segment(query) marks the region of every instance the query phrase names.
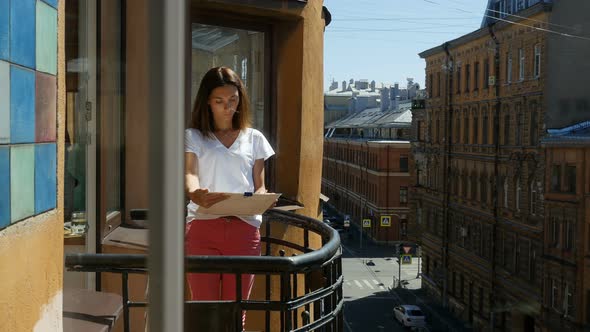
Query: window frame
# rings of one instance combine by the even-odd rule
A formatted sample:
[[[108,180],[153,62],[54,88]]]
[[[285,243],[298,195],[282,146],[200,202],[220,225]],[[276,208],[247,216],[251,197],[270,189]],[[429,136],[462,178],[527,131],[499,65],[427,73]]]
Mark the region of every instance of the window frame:
[[[524,81],[525,79],[525,50],[524,48],[520,48],[518,49],[519,59],[519,81]]]
[[[539,78],[541,73],[541,48],[539,43],[538,43],[534,45],[534,61],[533,74],[534,78]]]

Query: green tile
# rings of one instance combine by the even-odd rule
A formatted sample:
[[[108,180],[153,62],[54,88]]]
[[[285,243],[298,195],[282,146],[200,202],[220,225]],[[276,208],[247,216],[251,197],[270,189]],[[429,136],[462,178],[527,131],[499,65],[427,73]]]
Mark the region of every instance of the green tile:
[[[10,182],[11,190],[11,223],[32,216],[35,210],[34,197],[34,182],[35,174],[34,165],[35,161],[34,156],[34,145],[23,145],[19,146],[12,146],[10,162],[11,176]]]
[[[36,70],[56,75],[57,71],[57,10],[41,1],[37,1],[36,10]]]

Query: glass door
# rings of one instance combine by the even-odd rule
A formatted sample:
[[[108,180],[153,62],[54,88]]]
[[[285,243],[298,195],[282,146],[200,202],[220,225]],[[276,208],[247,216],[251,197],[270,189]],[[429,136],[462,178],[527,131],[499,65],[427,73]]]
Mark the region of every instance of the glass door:
[[[96,252],[96,209],[95,198],[96,176],[96,114],[95,110],[96,100],[96,4],[96,0],[80,1],[75,0],[66,2],[65,54],[66,58],[66,89],[65,150],[64,199],[64,249],[66,253],[73,252]],[[94,274],[86,274],[81,277],[77,274],[70,275],[66,271],[64,279],[64,287],[94,288]]]

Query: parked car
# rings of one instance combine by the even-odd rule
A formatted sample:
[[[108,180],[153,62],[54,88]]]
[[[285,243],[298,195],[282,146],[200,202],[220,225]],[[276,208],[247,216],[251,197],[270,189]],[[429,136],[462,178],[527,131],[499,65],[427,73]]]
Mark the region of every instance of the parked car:
[[[395,318],[405,327],[420,328],[426,326],[425,316],[423,312],[419,306],[413,305],[400,305],[393,308]]]

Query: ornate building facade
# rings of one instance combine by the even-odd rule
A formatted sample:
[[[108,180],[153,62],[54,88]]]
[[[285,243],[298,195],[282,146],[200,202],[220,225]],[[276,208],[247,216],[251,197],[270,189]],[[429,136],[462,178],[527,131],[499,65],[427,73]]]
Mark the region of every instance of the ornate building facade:
[[[558,97],[551,83],[565,78],[556,68],[562,60],[555,51],[563,40],[554,38],[545,28],[558,23],[564,12],[580,10],[571,4],[535,1],[499,10],[499,5],[515,2],[490,0],[481,29],[421,53],[426,62],[427,108],[413,112],[414,140],[412,144],[412,159],[416,166],[411,172],[417,183],[410,191],[410,223],[422,231],[423,286],[462,319],[477,330],[508,330],[531,331],[544,328],[543,311],[546,305],[542,294],[550,279],[544,272],[544,242],[546,235],[545,177],[546,157],[539,142],[549,128],[559,128],[574,123],[588,111],[582,106],[560,117],[558,110],[550,106],[556,104]],[[572,66],[565,64],[563,70]]]
[[[542,144],[545,148],[545,190],[544,274],[545,276],[542,318],[548,330],[562,330],[575,331],[587,327],[590,320],[589,312],[590,278],[588,273],[590,246],[588,227],[590,220],[590,120],[559,130],[550,131],[548,137],[542,140]]]

